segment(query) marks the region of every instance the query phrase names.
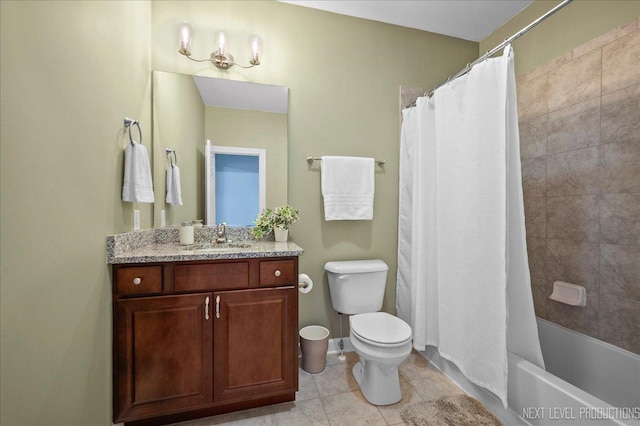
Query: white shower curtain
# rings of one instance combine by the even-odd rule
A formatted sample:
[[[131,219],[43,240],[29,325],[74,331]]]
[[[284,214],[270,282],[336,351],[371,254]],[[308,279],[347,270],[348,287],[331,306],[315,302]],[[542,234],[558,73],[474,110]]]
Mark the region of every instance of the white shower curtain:
[[[469,380],[492,391],[507,407],[507,349],[542,367],[543,363],[534,314],[526,250],[514,73],[512,48],[507,47],[503,56],[487,60],[477,65],[467,74],[436,90],[433,98],[419,98],[416,107],[403,110],[400,161],[400,195],[397,300],[397,314],[412,326],[415,348],[422,351],[427,344],[438,347],[440,355],[456,364]]]

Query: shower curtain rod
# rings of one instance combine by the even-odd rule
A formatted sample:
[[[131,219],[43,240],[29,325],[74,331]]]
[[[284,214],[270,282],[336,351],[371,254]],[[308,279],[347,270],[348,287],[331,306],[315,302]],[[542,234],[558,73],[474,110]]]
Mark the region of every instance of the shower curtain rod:
[[[471,70],[473,66],[483,61],[505,47],[508,44],[517,39],[558,11],[573,1],[574,0],[564,0],[555,7],[510,37],[507,38],[504,42],[490,50],[489,50],[482,56],[473,62],[468,64],[464,69],[453,75],[448,77],[446,81],[444,81],[437,85],[431,90],[425,93],[425,96],[431,97],[438,88],[459,77],[463,76]]]

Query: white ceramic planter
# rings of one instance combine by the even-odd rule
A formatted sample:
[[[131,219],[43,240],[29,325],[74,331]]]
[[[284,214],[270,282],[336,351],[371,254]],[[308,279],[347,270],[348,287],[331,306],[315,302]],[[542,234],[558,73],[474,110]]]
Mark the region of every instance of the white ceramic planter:
[[[274,228],[275,241],[278,242],[287,242],[288,240],[288,229]]]

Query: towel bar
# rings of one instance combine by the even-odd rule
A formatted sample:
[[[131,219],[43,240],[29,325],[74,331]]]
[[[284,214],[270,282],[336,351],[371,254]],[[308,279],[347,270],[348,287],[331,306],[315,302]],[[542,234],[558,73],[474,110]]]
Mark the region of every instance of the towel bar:
[[[307,157],[306,161],[310,164],[314,162],[315,161],[319,161],[323,160],[319,157]],[[384,160],[375,160],[376,164],[381,167],[385,165],[384,164],[387,162]]]

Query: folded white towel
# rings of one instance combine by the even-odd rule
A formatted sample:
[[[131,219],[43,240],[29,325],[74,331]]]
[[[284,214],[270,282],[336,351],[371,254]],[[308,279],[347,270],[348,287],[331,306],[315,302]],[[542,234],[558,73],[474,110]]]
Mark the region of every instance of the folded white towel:
[[[122,197],[123,201],[149,203],[153,203],[154,199],[153,188],[148,154],[146,148],[140,143],[131,142],[126,145],[125,152],[124,179]]]
[[[178,166],[174,164],[170,164],[167,169],[166,180],[166,203],[176,206],[182,206],[181,186],[180,179],[180,171]]]
[[[351,157],[322,156],[321,185],[324,203],[325,220],[373,220],[373,205],[375,185],[374,176],[375,162],[373,158]]]

